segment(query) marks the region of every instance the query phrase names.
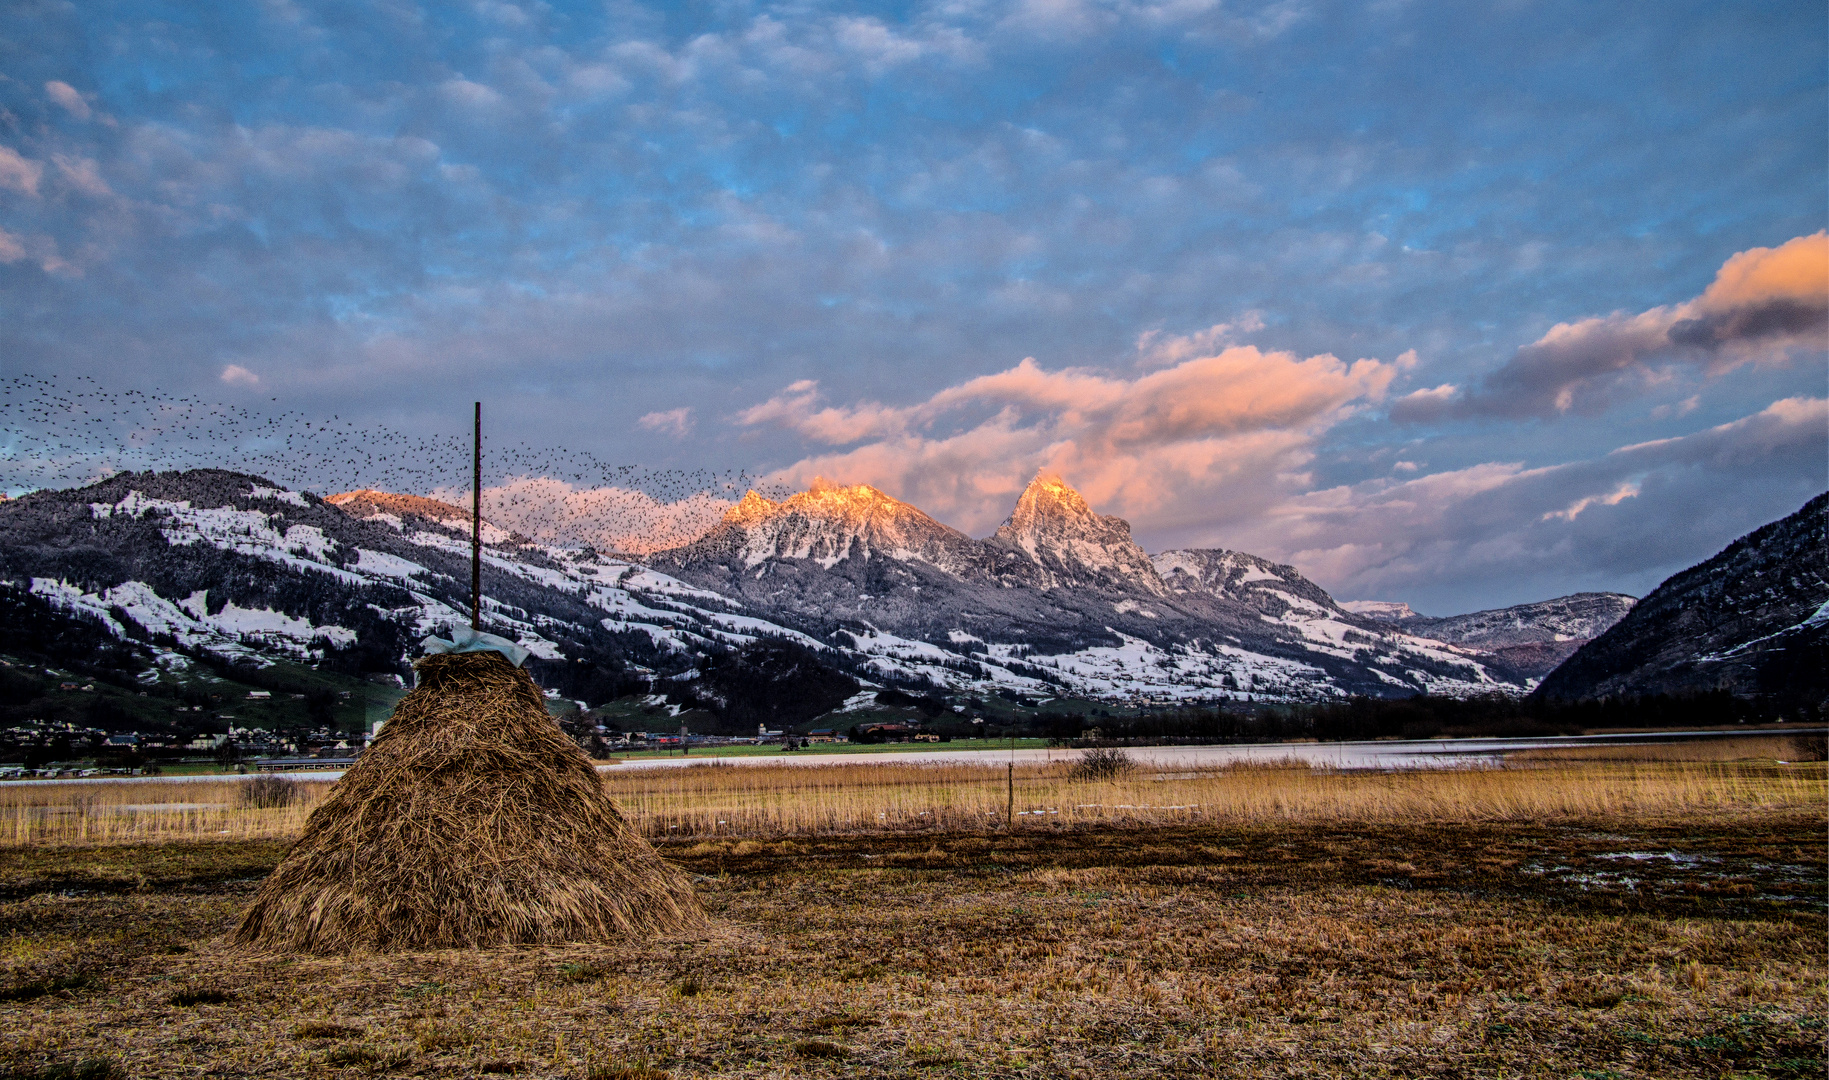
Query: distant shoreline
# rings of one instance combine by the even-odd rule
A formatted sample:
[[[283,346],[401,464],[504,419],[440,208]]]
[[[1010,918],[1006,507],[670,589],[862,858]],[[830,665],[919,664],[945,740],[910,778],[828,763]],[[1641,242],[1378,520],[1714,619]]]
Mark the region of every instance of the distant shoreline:
[[[1701,741],[1717,738],[1825,734],[1829,728],[1776,725],[1513,738],[1476,737],[1325,742],[1314,741],[1185,745],[1141,745],[1120,747],[1143,765],[1201,767],[1252,761],[1288,761],[1346,769],[1441,768],[1496,760],[1511,752],[1562,747]],[[665,754],[626,757],[596,766],[600,773],[713,764],[752,766],[787,764],[809,767],[844,764],[854,758],[892,756],[901,764],[982,764],[989,767],[1011,762],[1028,764],[1075,760],[1082,751],[1077,747],[1047,746],[1043,740],[1029,739],[1012,748],[963,747],[943,750],[947,744],[890,744],[788,752]],[[0,781],[0,787],[65,784],[235,782],[272,774],[309,782],[335,781],[344,774],[340,769],[269,773],[136,777],[70,777]]]

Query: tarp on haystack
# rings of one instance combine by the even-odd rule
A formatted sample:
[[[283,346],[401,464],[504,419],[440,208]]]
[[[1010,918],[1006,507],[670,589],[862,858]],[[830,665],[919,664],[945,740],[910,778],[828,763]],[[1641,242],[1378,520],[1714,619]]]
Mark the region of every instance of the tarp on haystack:
[[[302,835],[260,889],[233,936],[238,943],[261,948],[327,953],[603,941],[694,926],[704,918],[687,880],[637,835],[605,792],[589,759],[558,728],[530,676],[495,651],[431,655],[417,662],[418,685],[401,701],[375,741],[308,818]]]

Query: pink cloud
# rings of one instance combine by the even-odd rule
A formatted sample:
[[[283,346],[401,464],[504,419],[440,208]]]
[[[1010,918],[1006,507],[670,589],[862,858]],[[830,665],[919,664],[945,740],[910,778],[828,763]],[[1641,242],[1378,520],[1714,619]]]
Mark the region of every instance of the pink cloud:
[[[1829,327],[1829,231],[1793,239],[1776,248],[1752,248],[1729,257],[1702,295],[1680,304],[1656,307],[1636,314],[1621,312],[1556,325],[1538,340],[1522,348],[1477,389],[1454,396],[1434,391],[1413,393],[1397,402],[1390,413],[1394,419],[1416,421],[1471,414],[1534,416],[1598,412],[1687,366],[1713,376],[1747,363],[1786,363],[1799,348],[1822,350]]]
[[[833,445],[841,445],[897,432],[903,428],[912,410],[895,409],[876,403],[866,403],[846,408],[822,407],[817,380],[799,380],[765,402],[739,412],[736,417],[739,423],[748,426],[771,424],[787,428],[816,441]]]
[[[1582,548],[1643,547],[1662,542],[1695,518],[1698,492],[1718,489],[1753,471],[1777,478],[1800,467],[1819,474],[1824,431],[1829,429],[1829,398],[1782,398],[1752,415],[1683,436],[1624,446],[1599,457],[1532,469],[1515,462],[1489,462],[1406,479],[1385,478],[1290,495],[1255,519],[1238,522],[1228,531],[1227,544],[1293,563],[1343,597],[1403,596],[1442,580],[1494,573],[1520,581],[1534,572],[1562,573]]]
[[[0,146],[0,188],[9,188],[34,197],[39,195],[39,185],[43,172],[43,163],[24,157],[7,146]]]
[[[78,119],[87,120],[91,115],[91,109],[80,93],[67,83],[54,80],[45,83],[45,90],[48,97]]]
[[[1233,508],[1263,504],[1263,493],[1301,482],[1316,436],[1363,404],[1382,399],[1397,372],[1408,363],[1364,359],[1348,364],[1328,354],[1306,358],[1239,345],[1206,352],[1181,339],[1141,340],[1138,350],[1150,356],[1179,356],[1170,366],[1129,377],[1083,369],[1049,371],[1031,357],[1001,372],[973,378],[904,408],[868,402],[842,408],[822,404],[816,383],[804,381],[737,415],[743,425],[778,425],[830,446],[863,443],[845,452],[813,455],[782,470],[782,480],[803,484],[816,474],[870,483],[971,531],[989,532],[1038,467],[1060,473],[1106,511],[1175,523],[1210,516],[1212,501],[1224,489]]]
[[[671,410],[651,412],[641,417],[636,424],[642,429],[682,437],[689,433],[693,426],[692,408],[682,407]]]
[[[559,543],[584,541],[603,551],[643,554],[687,543],[713,527],[733,502],[705,492],[694,493],[674,502],[662,502],[642,491],[615,487],[578,487],[547,477],[523,477],[482,489],[482,512],[492,522],[541,541]],[[468,488],[434,491],[434,497],[467,506]]]
[[[92,196],[103,197],[112,197],[115,193],[101,177],[97,163],[91,159],[70,157],[56,153],[52,158],[65,182],[74,188]]]

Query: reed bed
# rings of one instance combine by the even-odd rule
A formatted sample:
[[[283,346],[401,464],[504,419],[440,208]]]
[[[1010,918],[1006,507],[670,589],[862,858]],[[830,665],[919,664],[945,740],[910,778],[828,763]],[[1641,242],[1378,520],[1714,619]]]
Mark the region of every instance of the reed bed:
[[[1571,765],[1341,772],[1287,762],[1167,771],[1140,768],[1110,780],[1076,780],[1064,764],[1018,766],[1014,771],[1015,828],[1107,823],[1129,826],[1324,820],[1373,822],[1562,820],[1743,811],[1824,809],[1829,793],[1823,767],[1705,762],[1584,762]],[[975,830],[1004,827],[1010,796],[1005,769],[970,766],[843,765],[818,769],[704,767],[617,775],[610,780],[612,794],[649,836],[771,836],[879,830]]]
[[[1143,766],[1109,779],[1075,779],[1070,762],[1018,765],[1014,771],[1015,827],[1358,821],[1371,823],[1569,820],[1771,811],[1829,812],[1829,778],[1822,763],[1776,765],[1772,760],[1684,760],[1680,751],[1660,760],[1564,760],[1526,756],[1496,767],[1341,772],[1287,762],[1167,771]],[[1005,768],[979,765],[904,765],[876,760],[813,767],[713,764],[616,772],[605,778],[605,787],[640,833],[648,838],[789,836],[881,831],[979,831],[1005,828],[1009,795]],[[259,807],[238,792],[246,782],[24,785],[0,789],[0,847],[295,838],[331,783],[299,782],[288,805]]]
[[[0,788],[0,848],[50,843],[83,845],[144,843],[174,840],[237,840],[291,838],[301,833],[305,819],[333,784],[329,782],[291,782],[290,800],[281,805],[258,806],[249,796],[251,787],[265,777],[242,781],[180,781],[149,783],[34,783]]]
[[[1551,747],[1517,751],[1507,755],[1508,763],[1515,766],[1551,763],[1673,761],[1696,762],[1733,762],[1753,764],[1812,760],[1811,740],[1822,742],[1822,735],[1771,736],[1764,735],[1702,739],[1645,746],[1626,743]]]

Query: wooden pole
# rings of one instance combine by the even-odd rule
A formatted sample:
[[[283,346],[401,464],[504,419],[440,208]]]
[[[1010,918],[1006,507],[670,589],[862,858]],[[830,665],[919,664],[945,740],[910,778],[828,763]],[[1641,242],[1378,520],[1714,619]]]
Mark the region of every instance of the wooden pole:
[[[1013,714],[1007,733],[1009,738],[1010,758],[1007,767],[1007,792],[1006,815],[1007,828],[1013,830],[1016,823],[1013,806],[1013,777],[1015,742],[1014,728],[1015,718]]]
[[[480,630],[480,559],[481,555],[480,522],[481,442],[481,404],[479,400],[475,405],[473,457],[472,572],[471,579],[472,591],[472,615],[471,626],[473,630]]]

